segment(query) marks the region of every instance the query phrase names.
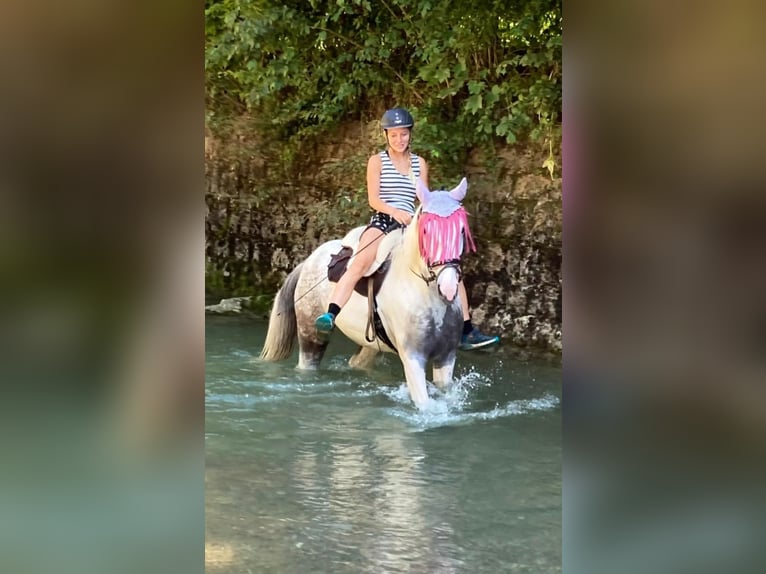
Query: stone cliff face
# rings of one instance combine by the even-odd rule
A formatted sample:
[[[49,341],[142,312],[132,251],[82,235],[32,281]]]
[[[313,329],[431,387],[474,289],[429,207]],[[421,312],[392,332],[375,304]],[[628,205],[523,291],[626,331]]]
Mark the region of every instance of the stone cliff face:
[[[251,295],[264,312],[274,294],[293,267],[324,241],[341,236],[352,227],[365,223],[371,212],[366,200],[365,165],[368,156],[381,148],[373,130],[363,125],[348,126],[327,147],[300,151],[303,159],[289,164],[295,166],[289,174],[284,169],[284,158],[272,157],[251,143],[247,151],[236,142],[207,141],[206,285],[209,297]],[[474,154],[465,170],[470,185],[465,204],[478,252],[464,257],[464,276],[473,310],[473,321],[487,331],[502,335],[507,344],[561,353],[562,301],[562,223],[561,178],[552,179],[542,167],[548,154],[516,147],[499,149],[490,157]],[[440,181],[432,169],[431,186],[435,189],[452,187],[456,181]]]
[[[541,168],[546,155],[517,148],[498,150],[493,160],[496,166],[491,172],[481,167],[486,162],[480,157],[474,157],[468,168],[468,178],[475,183],[464,203],[472,216],[470,221],[479,251],[465,259],[465,279],[473,309],[474,320],[489,330],[501,332],[506,340],[510,339],[515,345],[541,348],[560,353],[562,316],[561,235],[561,179],[552,180]]]

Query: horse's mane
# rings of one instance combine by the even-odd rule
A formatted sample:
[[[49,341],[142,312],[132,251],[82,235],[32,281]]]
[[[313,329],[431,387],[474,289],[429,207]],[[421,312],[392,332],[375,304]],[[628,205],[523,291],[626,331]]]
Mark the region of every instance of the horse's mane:
[[[423,260],[420,256],[418,246],[418,227],[417,222],[422,208],[418,207],[411,223],[405,229],[400,251],[403,263],[410,269],[425,272]]]

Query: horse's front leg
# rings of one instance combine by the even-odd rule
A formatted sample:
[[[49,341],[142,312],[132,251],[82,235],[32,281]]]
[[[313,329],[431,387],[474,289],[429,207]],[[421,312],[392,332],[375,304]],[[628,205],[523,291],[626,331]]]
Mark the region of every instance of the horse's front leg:
[[[427,391],[425,372],[426,362],[425,358],[416,354],[401,354],[400,357],[404,368],[406,380],[411,397],[416,406],[420,409],[426,408],[430,401]]]
[[[454,368],[456,357],[453,355],[439,365],[434,361],[433,370],[433,382],[441,391],[445,391],[452,382]]]

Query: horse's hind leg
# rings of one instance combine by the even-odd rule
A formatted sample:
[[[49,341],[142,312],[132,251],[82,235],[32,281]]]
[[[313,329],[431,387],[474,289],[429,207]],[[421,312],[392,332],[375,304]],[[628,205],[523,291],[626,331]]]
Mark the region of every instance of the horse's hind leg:
[[[378,353],[378,350],[370,347],[360,347],[359,351],[349,360],[349,367],[356,369],[367,369],[371,367],[374,360]]]
[[[305,370],[313,370],[318,369],[321,361],[328,345],[327,341],[322,341],[315,337],[304,337],[299,335],[298,341],[299,345],[299,358],[297,368]]]
[[[312,299],[304,299],[301,303],[296,305],[297,336],[299,347],[299,356],[297,368],[305,370],[314,370],[318,369],[330,340],[318,334],[314,324],[314,318],[322,312],[321,302],[312,295]],[[314,276],[309,275],[309,280],[314,281]]]
[[[312,370],[318,369],[329,342],[327,339],[319,337],[313,324],[313,318],[310,312],[306,313],[305,312],[298,315],[298,331],[299,357],[297,369]]]

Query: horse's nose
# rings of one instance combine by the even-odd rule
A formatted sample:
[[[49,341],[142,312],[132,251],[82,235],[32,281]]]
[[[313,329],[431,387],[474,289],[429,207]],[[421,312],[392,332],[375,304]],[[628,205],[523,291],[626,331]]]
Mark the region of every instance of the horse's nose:
[[[456,271],[451,267],[443,270],[439,277],[438,284],[439,292],[448,302],[452,302],[456,298],[458,287],[458,277]]]

